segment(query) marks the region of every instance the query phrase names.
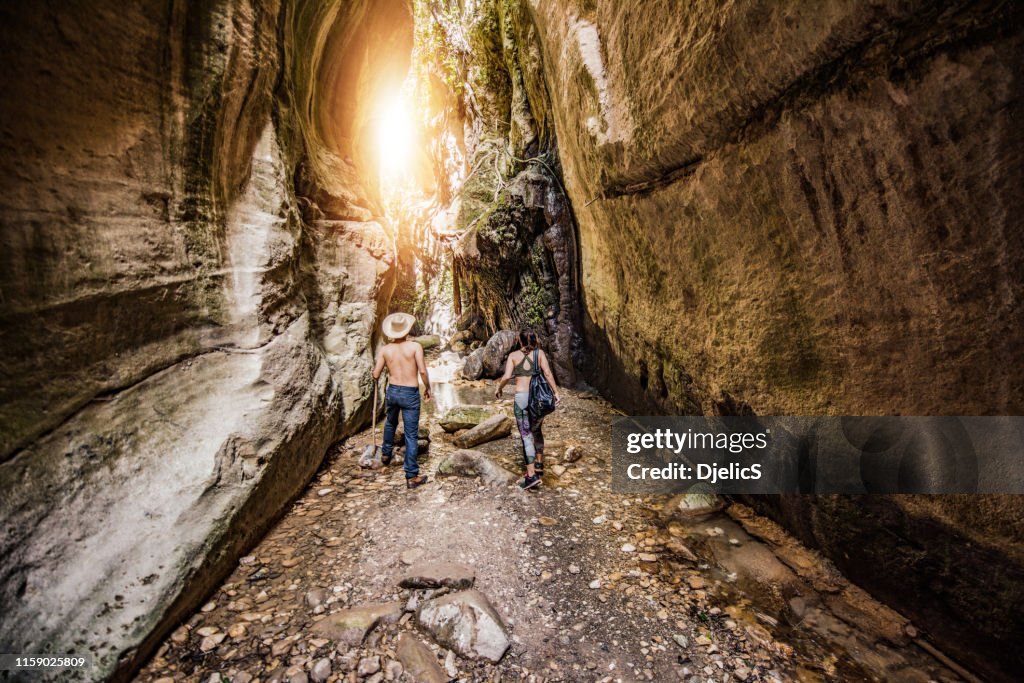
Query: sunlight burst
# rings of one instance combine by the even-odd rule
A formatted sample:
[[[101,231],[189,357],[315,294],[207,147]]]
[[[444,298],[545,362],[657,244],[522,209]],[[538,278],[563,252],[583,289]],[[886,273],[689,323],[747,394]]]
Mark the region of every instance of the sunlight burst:
[[[410,173],[415,141],[414,123],[406,97],[401,93],[396,93],[382,103],[377,120],[377,134],[379,165],[382,180],[393,181],[404,179]]]

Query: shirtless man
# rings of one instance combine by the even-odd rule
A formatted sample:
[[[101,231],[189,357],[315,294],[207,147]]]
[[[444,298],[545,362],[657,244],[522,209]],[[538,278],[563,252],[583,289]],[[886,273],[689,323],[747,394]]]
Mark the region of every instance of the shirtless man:
[[[385,397],[386,420],[383,437],[382,452],[382,463],[389,466],[393,458],[394,438],[397,427],[399,410],[403,414],[405,447],[404,468],[408,489],[413,489],[427,482],[428,476],[419,474],[417,458],[418,444],[418,427],[420,408],[419,381],[421,377],[425,388],[423,398],[428,402],[431,398],[430,383],[424,360],[423,348],[419,343],[406,339],[416,319],[412,316],[404,313],[395,313],[386,317],[382,325],[384,334],[394,340],[383,347],[377,359],[373,372],[373,379],[377,381],[386,364],[389,374],[389,382]]]

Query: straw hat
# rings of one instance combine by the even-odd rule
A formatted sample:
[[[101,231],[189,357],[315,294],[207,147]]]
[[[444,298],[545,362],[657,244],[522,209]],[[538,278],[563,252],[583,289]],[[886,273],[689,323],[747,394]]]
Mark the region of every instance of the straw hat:
[[[406,313],[399,312],[388,315],[384,320],[382,324],[383,333],[388,337],[394,339],[400,338],[408,335],[415,322],[415,318],[411,315]]]

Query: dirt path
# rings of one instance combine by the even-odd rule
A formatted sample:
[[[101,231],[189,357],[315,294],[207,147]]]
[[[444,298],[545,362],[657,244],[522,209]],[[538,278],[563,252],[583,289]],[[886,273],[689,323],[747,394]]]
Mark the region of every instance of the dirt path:
[[[330,453],[313,483],[201,610],[171,636],[137,679],[141,681],[370,681],[410,680],[395,650],[399,633],[410,633],[433,650],[446,678],[464,681],[553,681],[960,680],[911,642],[912,626],[839,577],[821,558],[797,544],[774,525],[739,505],[693,522],[665,516],[665,498],[631,498],[609,491],[611,406],[592,394],[567,391],[561,408],[546,421],[549,463],[544,485],[538,492],[485,487],[476,479],[436,476],[437,465],[455,448],[428,411],[424,418],[432,437],[429,455],[420,461],[432,482],[418,490],[406,491],[401,466],[372,471],[357,468],[358,455],[371,438],[368,430]],[[414,592],[397,587],[408,562],[453,561],[475,569],[476,585],[507,623],[512,645],[498,664],[454,656],[417,627],[413,613],[374,628],[359,646],[339,645],[315,632],[313,624],[340,609],[393,600],[405,603]],[[457,382],[442,370],[435,391],[442,409],[455,402],[486,402],[489,390],[485,383]],[[520,472],[519,442],[514,435],[478,448],[511,472]],[[569,445],[583,456],[574,464],[563,460]]]

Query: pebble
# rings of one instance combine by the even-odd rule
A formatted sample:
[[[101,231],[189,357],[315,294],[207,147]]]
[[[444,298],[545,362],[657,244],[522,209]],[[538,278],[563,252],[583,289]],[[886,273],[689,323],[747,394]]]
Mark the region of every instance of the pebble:
[[[589,588],[592,589],[597,589],[601,588],[601,582],[599,579],[595,579],[589,583]]]
[[[396,681],[400,680],[404,672],[404,667],[400,662],[393,660],[389,660],[385,666],[384,675],[385,679],[389,681]]]
[[[630,553],[635,552],[636,548],[633,544],[627,543],[621,547],[622,552]]]
[[[216,602],[211,602],[206,603],[201,609],[201,612],[208,613],[214,610],[217,606]]]
[[[202,652],[207,652],[215,648],[226,638],[226,634],[222,633],[218,633],[206,637],[201,641],[200,648]]]
[[[322,604],[326,598],[325,592],[321,589],[317,588],[307,592],[304,598],[305,602],[310,608],[314,608]]]
[[[570,564],[568,567],[568,572],[571,574],[579,574],[581,570],[581,569],[578,565],[574,564]]]
[[[444,667],[447,674],[451,679],[458,678],[459,673],[456,664],[456,660],[455,653],[450,650],[445,658]]]
[[[375,655],[360,659],[357,669],[357,673],[359,676],[366,677],[379,672],[381,667],[379,656]]]
[[[695,575],[691,576],[687,579],[689,585],[691,589],[698,590],[704,588],[706,584],[705,578]]]
[[[310,672],[310,678],[316,683],[324,683],[330,676],[332,672],[331,660],[327,658],[321,658],[315,662]]]
[[[592,519],[593,524],[599,525],[604,523],[608,520],[607,519],[604,515],[601,515],[596,517]]]
[[[402,564],[408,565],[412,565],[419,561],[423,558],[425,551],[421,548],[410,548],[401,552],[399,559]]]
[[[673,637],[674,640],[680,647],[685,649],[688,648],[689,644],[688,638],[682,634],[674,634]]]
[[[541,525],[546,526],[553,526],[557,524],[557,520],[550,517],[541,516],[538,521]]]

